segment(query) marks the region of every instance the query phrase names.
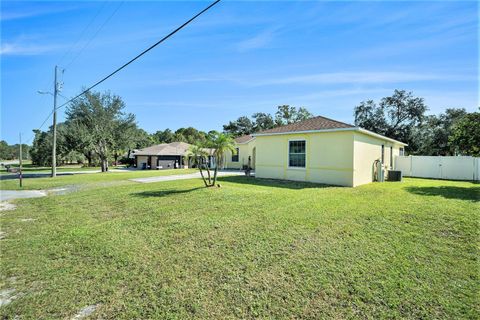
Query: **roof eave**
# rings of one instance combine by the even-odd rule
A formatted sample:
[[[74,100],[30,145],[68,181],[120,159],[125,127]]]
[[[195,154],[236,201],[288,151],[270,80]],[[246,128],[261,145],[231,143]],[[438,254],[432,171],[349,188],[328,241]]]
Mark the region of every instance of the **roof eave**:
[[[384,136],[362,128],[358,127],[352,127],[348,128],[340,128],[324,129],[312,130],[298,131],[270,133],[261,133],[253,134],[254,137],[261,136],[285,135],[292,134],[316,133],[329,132],[353,131],[357,131],[369,135],[398,144],[405,146],[409,145],[407,144]]]
[[[247,141],[243,142],[236,142],[235,140],[235,144],[240,145],[247,144],[256,138],[254,137],[253,137]]]

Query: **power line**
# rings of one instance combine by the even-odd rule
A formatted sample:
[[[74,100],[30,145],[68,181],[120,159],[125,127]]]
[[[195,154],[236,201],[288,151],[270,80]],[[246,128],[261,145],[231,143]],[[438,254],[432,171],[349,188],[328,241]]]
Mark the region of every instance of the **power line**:
[[[75,42],[62,56],[57,64],[58,66],[64,59],[64,58],[68,56],[77,45],[84,35],[89,28],[99,15],[100,13],[104,8],[107,2],[104,2],[101,7],[97,10],[95,14],[89,22],[85,27],[80,34],[80,35]],[[37,129],[40,130],[46,122],[52,116],[53,112],[53,111],[49,113],[47,117]],[[47,95],[42,95],[42,104],[44,100],[46,96]],[[34,137],[34,135],[32,135],[32,137],[25,142],[27,142],[31,141]],[[47,82],[45,85],[40,88],[42,89],[47,86]],[[69,99],[59,94],[62,97],[66,100],[68,100]],[[73,61],[73,60],[68,63],[69,66]],[[54,80],[49,80],[49,82],[53,81]]]
[[[108,79],[123,69],[154,48],[169,38],[189,24],[193,21],[198,17],[207,11],[222,0],[216,0],[208,6],[195,15],[180,26],[165,36],[157,42],[149,47],[114,71],[109,74],[86,89],[82,92],[61,105],[56,109],[59,109],[70,103],[100,84]]]
[[[69,55],[86,33],[86,32],[96,19],[104,8],[107,2],[104,2],[101,7],[100,7],[92,18],[82,31],[80,34],[80,35],[73,45],[64,53],[60,60],[57,64],[60,65],[63,61],[63,59]]]
[[[39,127],[33,130],[41,130],[41,129],[50,118],[52,116],[53,112],[53,110],[52,110],[45,119],[40,126],[41,127]],[[27,144],[31,142],[34,138],[35,136],[35,132],[25,143]]]
[[[38,128],[35,128],[35,130],[41,130],[41,129],[50,118],[53,114],[53,110],[52,110],[45,119],[42,123]],[[24,143],[28,143],[27,144],[32,141],[35,136],[35,134],[34,134]],[[68,100],[69,99],[60,94],[57,94],[61,97],[66,100]]]
[[[63,107],[73,101],[108,79],[145,54],[169,38],[182,29],[222,0],[216,0],[177,28],[165,36],[157,42],[146,49],[132,59],[127,62],[108,75],[89,87],[79,94],[64,103],[57,108],[57,110]],[[38,130],[40,130],[50,118],[53,114],[52,110],[47,117],[42,123]],[[34,134],[28,141],[27,143],[33,140]],[[120,6],[114,11],[115,13]]]
[[[73,58],[65,67],[66,68],[73,64],[76,60],[90,44],[108,23],[118,11],[120,8],[124,3],[124,1],[123,1],[119,3],[119,4],[114,10],[91,37],[90,38],[80,50]]]

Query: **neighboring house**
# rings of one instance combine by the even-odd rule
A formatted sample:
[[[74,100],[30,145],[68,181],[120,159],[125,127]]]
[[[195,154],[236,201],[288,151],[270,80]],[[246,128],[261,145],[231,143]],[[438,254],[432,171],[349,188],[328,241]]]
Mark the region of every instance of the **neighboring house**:
[[[406,144],[352,125],[319,116],[295,123],[267,130],[254,134],[256,151],[255,176],[261,178],[270,178],[312,182],[346,186],[356,186],[372,182],[374,178],[375,164],[376,160],[381,160],[385,171],[393,167],[393,162],[396,155],[403,155],[403,149]]]
[[[224,167],[228,169],[243,169],[247,167],[250,159],[250,165],[254,170],[255,166],[256,151],[255,144],[255,138],[251,135],[245,135],[240,137],[235,138],[235,152],[227,151],[225,154]]]
[[[139,151],[139,149],[134,149],[130,150],[124,154],[123,153],[123,157],[129,159],[133,159],[131,160],[135,159],[135,153]]]
[[[162,169],[185,168],[191,167],[188,155],[191,145],[183,142],[173,142],[167,144],[167,143],[156,145],[139,150],[135,152],[135,164],[138,169]],[[215,165],[215,161],[213,156],[209,156],[209,166],[211,167]],[[212,149],[206,149],[209,154],[213,154]]]

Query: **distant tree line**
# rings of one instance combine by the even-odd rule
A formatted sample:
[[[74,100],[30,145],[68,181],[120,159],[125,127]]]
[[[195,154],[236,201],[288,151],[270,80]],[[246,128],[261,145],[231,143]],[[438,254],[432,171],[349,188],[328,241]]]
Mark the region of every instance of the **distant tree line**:
[[[124,112],[125,104],[119,96],[109,93],[89,92],[67,106],[65,122],[57,124],[57,165],[72,163],[82,163],[89,166],[100,166],[103,172],[107,170],[109,163],[117,164],[120,160],[129,161],[125,158],[133,149],[139,149],[156,144],[178,141],[194,144],[204,142],[219,133],[215,131],[203,132],[191,127],[178,129],[174,132],[168,129],[150,134],[138,127],[134,114]],[[44,166],[51,166],[52,154],[53,128],[46,131],[34,130],[35,135],[32,146],[29,152],[33,164]]]
[[[6,141],[2,140],[0,142],[0,160],[9,160],[18,159],[19,157],[19,144],[9,145]],[[29,154],[30,146],[25,144],[22,144],[22,158],[25,160],[29,159]]]
[[[300,107],[298,108],[287,105],[277,106],[277,112],[273,115],[266,113],[259,112],[253,114],[250,118],[246,116],[240,116],[237,120],[231,121],[227,124],[223,126],[224,132],[230,134],[235,137],[246,135],[273,128],[280,126],[305,120],[314,116],[304,107]]]
[[[480,156],[480,112],[467,113],[464,108],[448,108],[445,112],[438,115],[426,115],[427,108],[423,98],[413,96],[413,94],[404,90],[395,90],[392,96],[382,98],[378,104],[372,100],[364,101],[354,108],[355,125],[382,135],[407,143],[406,151],[410,154],[437,156],[460,155]]]
[[[204,132],[191,127],[183,128],[173,131],[169,129],[159,130],[151,134],[138,127],[134,114],[124,112],[125,104],[119,96],[109,93],[89,92],[73,102],[67,108],[65,122],[57,124],[57,164],[76,163],[83,163],[89,166],[98,165],[105,171],[110,163],[117,163],[132,150],[139,149],[156,144],[178,141],[198,145],[203,145],[218,138],[220,132],[214,131]],[[465,155],[480,156],[480,112],[467,113],[464,108],[450,108],[438,115],[426,115],[428,109],[423,99],[403,90],[395,90],[392,96],[382,98],[378,103],[372,100],[363,101],[354,108],[355,125],[409,144],[406,150],[409,154],[434,155]],[[224,125],[222,132],[233,138],[308,119],[314,115],[304,107],[297,108],[287,105],[280,105],[274,115],[261,112],[254,113],[251,117],[243,116]],[[31,147],[24,145],[24,159],[30,156],[34,165],[51,166],[52,128],[46,131],[34,130],[35,138]],[[0,158],[7,160],[18,157],[18,145],[9,146],[5,141],[0,141]]]

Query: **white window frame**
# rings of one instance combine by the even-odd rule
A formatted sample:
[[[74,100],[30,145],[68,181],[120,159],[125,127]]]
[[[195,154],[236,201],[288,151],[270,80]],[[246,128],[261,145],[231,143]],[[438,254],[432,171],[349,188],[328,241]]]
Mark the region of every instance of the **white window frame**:
[[[306,170],[308,164],[307,161],[307,140],[305,139],[290,139],[288,140],[287,157],[287,167],[288,169],[299,170]],[[301,141],[305,143],[305,165],[304,167],[290,166],[290,142],[295,142],[297,141]]]

